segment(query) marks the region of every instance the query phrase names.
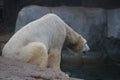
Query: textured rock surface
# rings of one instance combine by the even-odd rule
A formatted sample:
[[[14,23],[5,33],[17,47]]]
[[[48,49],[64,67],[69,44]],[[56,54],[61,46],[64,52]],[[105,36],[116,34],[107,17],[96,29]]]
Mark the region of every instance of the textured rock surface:
[[[57,71],[50,69],[42,69],[34,65],[29,64],[25,63],[21,63],[21,62],[14,61],[0,57],[0,80],[79,80],[81,79],[69,78],[68,75],[67,77],[65,73],[58,71]]]
[[[115,38],[120,39],[120,9],[111,9],[113,10],[108,10],[108,37],[112,37]]]
[[[91,52],[87,54],[78,55],[78,56],[76,60],[77,61],[81,60],[79,58],[85,59],[89,58],[90,59],[103,59],[103,55],[105,51],[103,50],[102,43],[105,37],[106,31],[106,11],[102,9],[98,8],[91,8],[75,7],[67,7],[63,6],[59,7],[47,7],[33,6],[29,6],[24,8],[19,12],[19,14],[17,20],[16,27],[16,31],[31,21],[32,21],[39,18],[47,13],[51,13],[50,12],[57,14],[59,16],[69,25],[76,31],[82,35],[82,36],[86,38],[90,47],[93,52]],[[70,58],[70,54],[74,53],[66,48],[64,48],[63,53],[63,60],[67,58]],[[72,60],[75,57],[71,57]],[[69,57],[68,55],[69,53]]]
[[[107,16],[108,26],[108,32],[106,41],[105,45],[107,50],[108,56],[108,58],[111,58],[109,59],[115,62],[120,63],[120,9],[119,8],[117,9],[112,9],[107,11],[108,17]]]
[[[19,30],[21,28],[25,25],[32,21],[37,19],[50,12],[49,8],[47,7],[31,6],[24,8],[19,12],[18,17],[16,24],[16,28],[15,31]]]

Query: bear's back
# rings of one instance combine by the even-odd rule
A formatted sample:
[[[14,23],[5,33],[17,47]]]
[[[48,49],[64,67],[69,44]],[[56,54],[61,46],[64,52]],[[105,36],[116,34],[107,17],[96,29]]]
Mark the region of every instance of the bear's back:
[[[18,50],[22,47],[26,45],[31,42],[40,42],[44,43],[47,47],[52,46],[50,47],[56,46],[62,43],[63,43],[64,39],[65,39],[66,31],[65,27],[63,27],[67,25],[59,18],[59,17],[54,14],[48,14],[44,16],[43,17],[32,22],[28,24],[22,28],[12,36],[12,38],[8,41],[3,49],[3,53],[17,53],[17,49]]]

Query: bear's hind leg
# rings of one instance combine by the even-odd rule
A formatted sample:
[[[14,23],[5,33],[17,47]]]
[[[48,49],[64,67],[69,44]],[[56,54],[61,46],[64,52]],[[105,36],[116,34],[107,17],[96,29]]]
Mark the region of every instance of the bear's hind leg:
[[[61,55],[61,48],[60,50],[58,49],[52,49],[49,51],[48,62],[48,67],[59,70],[62,70],[60,69]]]
[[[48,52],[44,44],[39,42],[33,42],[31,43],[30,43],[21,49],[20,54],[21,56],[19,58],[21,61],[31,63],[31,64],[38,65],[38,66],[43,68],[47,67],[48,61]]]

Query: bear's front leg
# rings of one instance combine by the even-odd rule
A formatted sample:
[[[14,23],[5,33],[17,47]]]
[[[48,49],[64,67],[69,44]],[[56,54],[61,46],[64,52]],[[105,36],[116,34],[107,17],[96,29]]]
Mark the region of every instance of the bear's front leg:
[[[51,68],[59,70],[62,70],[60,69],[61,55],[61,50],[57,49],[50,49],[48,59],[48,67]]]

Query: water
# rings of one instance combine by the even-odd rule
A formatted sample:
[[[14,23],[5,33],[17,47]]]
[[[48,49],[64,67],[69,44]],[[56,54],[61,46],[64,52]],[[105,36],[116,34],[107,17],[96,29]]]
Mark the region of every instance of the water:
[[[74,77],[86,80],[120,80],[120,66],[111,64],[106,64],[108,65],[102,64],[104,65],[100,64],[102,65],[85,65],[77,67],[78,66],[64,66],[66,65],[62,66],[63,71],[70,75],[72,77]]]

